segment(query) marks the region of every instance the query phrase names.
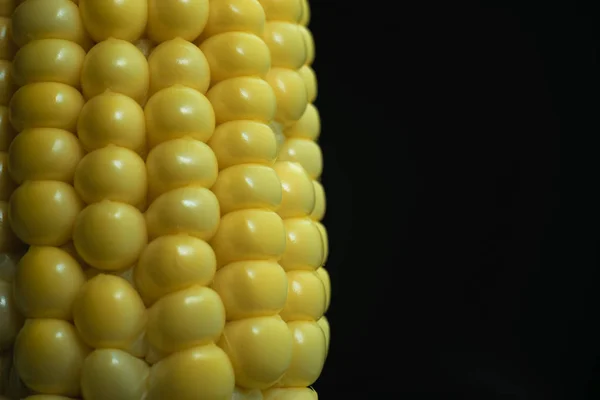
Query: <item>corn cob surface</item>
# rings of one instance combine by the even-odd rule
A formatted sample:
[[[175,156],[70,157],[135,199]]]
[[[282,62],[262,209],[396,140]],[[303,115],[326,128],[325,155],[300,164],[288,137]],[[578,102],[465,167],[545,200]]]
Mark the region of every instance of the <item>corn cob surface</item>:
[[[327,256],[326,230],[320,223],[325,212],[325,193],[319,182],[323,158],[316,141],[320,133],[319,114],[312,103],[316,96],[316,77],[310,66],[314,57],[314,43],[306,26],[311,16],[307,0],[0,0],[0,399],[155,400],[173,398],[184,400],[310,400],[319,398],[311,387],[323,368],[329,343],[329,325],[324,315],[330,303],[330,279],[323,266]]]

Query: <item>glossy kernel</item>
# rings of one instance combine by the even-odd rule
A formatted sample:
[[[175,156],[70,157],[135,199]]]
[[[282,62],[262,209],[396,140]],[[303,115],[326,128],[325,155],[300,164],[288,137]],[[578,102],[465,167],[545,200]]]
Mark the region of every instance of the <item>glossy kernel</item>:
[[[210,12],[206,26],[202,34],[201,39],[205,39],[225,32],[242,32],[249,33],[261,36],[264,30],[265,20],[265,15],[262,5],[256,0],[212,0],[210,3]]]
[[[208,143],[216,155],[220,170],[225,169],[234,165],[251,163],[258,164],[271,165],[275,160],[277,153],[277,144],[272,130],[268,125],[258,122],[241,120],[243,121],[232,121],[219,125],[215,130],[213,135]]]
[[[218,344],[228,355],[234,368],[236,379],[236,384],[241,387],[252,389],[266,389],[278,381],[284,374],[290,366],[292,359],[292,339],[290,331],[285,323],[278,316],[270,317],[253,318],[230,322],[226,324],[225,330]]]
[[[264,209],[274,211],[279,207],[282,199],[282,193],[281,184],[277,175],[273,169],[267,166],[250,164],[242,164],[227,168],[221,171],[212,189],[219,201],[222,215],[235,211],[245,209]]]
[[[86,263],[95,268],[110,271],[118,271],[132,266],[136,261],[147,243],[147,232],[144,217],[140,211],[134,207],[124,203],[109,201],[104,201],[87,206],[78,216],[74,226],[73,241],[78,253]]]
[[[263,210],[240,210],[225,215],[222,219],[218,230],[211,242],[217,258],[217,267],[221,267],[232,262],[247,260],[278,260],[283,254],[285,247],[285,230],[282,219],[274,212]]]
[[[315,222],[307,218],[289,218],[284,220],[284,224],[287,238],[285,251],[280,261],[280,263],[286,271],[299,270],[304,270],[313,271],[322,266],[324,261],[324,248],[323,239],[320,231]]]
[[[277,110],[274,119],[285,126],[291,125],[300,119],[305,112],[308,102],[306,87],[304,81],[298,72],[284,68],[271,68],[266,77],[266,80],[273,89],[277,103]]]
[[[267,390],[263,392],[263,400],[318,400],[318,396],[316,391],[311,388],[273,388]]]
[[[72,186],[66,183],[57,181],[27,181],[15,190],[9,202],[9,216],[11,225],[16,235],[27,244],[43,246],[59,246],[68,242],[71,238],[74,222],[83,205]]]
[[[277,212],[283,218],[303,217],[311,214],[315,204],[315,193],[312,181],[300,164],[284,161],[278,161],[273,167],[280,179],[283,191],[282,202]]]
[[[273,90],[268,83],[261,79],[250,77],[239,77],[225,80],[219,83],[210,89],[207,96],[213,106],[217,124],[238,120],[251,120],[259,122],[267,123],[273,119],[276,111],[276,99]]]
[[[317,379],[321,373],[326,357],[326,342],[325,333],[315,321],[297,321],[295,322],[289,322],[288,326],[292,334],[293,342],[293,353],[291,365],[283,378],[278,384],[278,386],[293,387],[304,387],[312,385]]]
[[[190,348],[207,344],[216,340],[220,337],[225,325],[225,310],[222,302],[218,294],[210,288],[198,286],[194,286],[189,288],[167,295],[156,302],[148,311],[147,339],[151,349],[150,353],[155,350],[158,357]]]
[[[23,130],[12,142],[9,152],[9,172],[16,183],[20,184],[28,180],[51,180],[67,182],[72,182],[76,167],[83,156],[84,152],[77,138],[71,133],[64,130],[52,128],[36,128]]]
[[[261,38],[255,35],[241,32],[226,32],[214,36],[204,41],[199,47],[205,55],[210,67],[211,79],[213,84],[230,78],[248,76],[265,77],[270,68],[271,64],[269,49]]]
[[[326,198],[324,189],[321,183],[316,180],[313,180],[313,186],[315,193],[315,204],[313,210],[310,215],[310,218],[315,221],[321,221],[324,217],[326,210]]]
[[[266,22],[263,38],[269,48],[271,53],[271,61],[273,67],[286,68],[296,70],[305,65],[308,57],[307,49],[304,35],[302,31],[303,27],[296,24],[285,22]]]
[[[314,70],[310,66],[306,65],[297,70],[303,80],[306,88],[308,101],[310,103],[314,102],[317,98],[318,90],[317,78]]]
[[[176,353],[160,361],[151,368],[149,380],[147,400],[162,400],[171,398],[179,400],[230,400],[234,389],[234,372],[230,361],[225,353],[213,343],[205,346],[197,347]]]
[[[283,145],[280,150],[278,160],[285,161],[295,162],[301,165],[312,180],[317,179],[321,176],[323,168],[323,157],[321,149],[319,145],[313,141],[303,139],[289,138]]]
[[[208,240],[213,237],[219,225],[219,217],[220,213],[218,200],[210,190],[197,187],[186,187],[175,189],[163,194],[151,203],[146,213],[146,219],[149,235],[152,239],[163,235],[182,234],[188,234],[203,240]]]
[[[146,392],[147,381],[150,371],[149,366],[143,361],[121,350],[115,349],[98,349],[89,354],[84,361],[81,373],[81,385],[83,397],[87,400],[124,400],[143,399]]]
[[[17,338],[15,344],[14,364],[20,378],[30,388],[41,393],[71,396],[77,396],[80,392],[80,380],[82,363],[90,350],[79,337],[74,326],[65,321],[53,319],[31,319],[26,321]]]
[[[50,318],[72,320],[72,309],[74,300],[86,280],[80,265],[67,252],[55,247],[45,247],[31,246],[28,251],[21,259],[16,272],[14,284],[16,301],[20,311],[27,318]]]
[[[291,271],[287,272],[288,282],[288,291],[287,300],[284,308],[279,315],[286,321],[294,321],[305,320],[309,321],[316,320],[323,316],[326,306],[326,292],[323,281],[319,277],[316,272],[299,270],[300,271]]]
[[[315,141],[319,138],[321,129],[320,121],[320,117],[317,109],[314,105],[309,103],[306,108],[306,109],[301,118],[292,125],[285,128],[284,133],[287,138],[301,138]]]
[[[8,106],[11,97],[14,91],[14,87],[12,75],[12,62],[4,60],[0,60],[0,105]]]
[[[112,145],[103,148],[92,151],[83,157],[76,169],[74,179],[74,186],[81,199],[88,204],[108,200],[125,203],[135,206],[140,207],[145,203],[147,191],[147,178],[144,160],[132,150]]]
[[[85,51],[82,47],[75,43],[67,40],[59,39],[43,39],[31,41],[17,52],[14,58],[12,68],[12,74],[15,85],[22,86],[30,83],[43,82],[53,82],[62,83],[77,88],[80,86],[80,79],[81,71],[85,55]]]
[[[89,99],[108,90],[129,96],[141,104],[145,101],[149,88],[149,70],[147,61],[143,53],[132,44],[126,41],[112,38],[96,44],[87,54],[83,64],[81,78],[81,85],[85,98]]]
[[[85,48],[89,48],[90,40],[85,31],[80,15],[78,6],[73,2],[69,0],[25,0],[16,8],[12,16],[12,37],[17,46],[22,47],[31,41],[43,39],[61,39],[74,42]]]
[[[171,190],[187,186],[194,186],[211,188],[217,179],[218,169],[217,159],[208,145],[199,141],[188,138],[165,141],[152,149],[148,155],[146,162],[150,198],[152,199]]]
[[[79,0],[79,8],[83,22],[92,39],[97,42],[112,38],[120,39],[132,42],[138,39],[144,32],[148,19],[148,4],[146,0]]]
[[[267,21],[280,21],[298,23],[302,16],[303,9],[301,0],[259,0],[265,12]]]
[[[209,0],[148,0],[149,14],[147,29],[147,34],[150,39],[159,43],[179,37],[189,41],[194,41],[202,32],[207,22],[209,14]]]
[[[74,323],[83,340],[92,347],[99,348],[112,348],[126,350],[138,339],[143,332],[147,319],[145,307],[137,292],[127,281],[120,277],[110,275],[100,274],[89,280],[81,289],[75,301],[73,309]]]
[[[148,101],[145,107],[145,115],[147,132],[150,148],[168,140],[181,138],[186,136],[204,142],[208,141],[214,132],[215,124],[215,116],[212,105],[202,93],[181,85],[176,85],[156,92]]]
[[[150,96],[158,91],[169,87],[178,84],[194,89],[203,94],[208,90],[210,84],[211,74],[209,67],[209,63],[201,50],[197,46],[190,42],[180,38],[176,38],[160,44],[154,49],[148,59],[150,74]]]
[[[151,304],[163,296],[195,285],[206,286],[212,281],[216,270],[216,258],[214,252],[209,244],[197,238],[186,235],[169,235],[161,236],[149,243],[142,253],[134,271],[134,277],[135,285],[144,300]]]
[[[144,111],[136,101],[125,95],[112,92],[105,92],[87,101],[81,110],[77,126],[77,133],[83,147],[89,152],[112,144],[141,153],[145,152],[146,142],[145,122]]]
[[[30,128],[55,128],[75,132],[78,116],[84,104],[84,99],[77,89],[65,84],[52,82],[40,82],[26,85],[17,90],[10,101],[10,119],[13,126],[18,132]]]
[[[225,307],[228,320],[237,320],[248,318],[275,315],[283,309],[287,296],[287,277],[285,271],[274,261],[242,261],[229,264],[218,271],[212,284],[212,288],[220,295]]]

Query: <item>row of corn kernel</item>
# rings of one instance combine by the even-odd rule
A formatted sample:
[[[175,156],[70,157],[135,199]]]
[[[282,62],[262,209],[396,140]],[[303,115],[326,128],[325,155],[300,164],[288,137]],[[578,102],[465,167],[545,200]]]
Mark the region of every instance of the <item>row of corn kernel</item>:
[[[0,0],[0,399],[4,399],[4,394],[10,398],[21,394],[18,380],[12,362],[12,349],[15,337],[23,323],[23,319],[18,310],[14,301],[12,283],[14,276],[16,263],[22,250],[22,244],[13,233],[8,222],[8,200],[14,188],[14,183],[8,173],[8,150],[14,136],[14,132],[9,122],[8,103],[13,91],[10,69],[15,50],[9,32],[11,15],[14,8],[14,1]]]
[[[215,127],[215,114],[211,104],[205,95],[210,83],[209,63],[201,50],[192,42],[199,36],[206,24],[209,14],[207,2],[193,1],[186,7],[182,2],[165,5],[162,11],[172,17],[159,29],[154,29],[149,23],[148,38],[158,44],[149,55],[151,94],[145,109],[150,149],[147,160],[150,205],[146,217],[151,242],[144,251],[134,273],[134,281],[143,298],[150,307],[147,331],[149,350],[146,359],[151,365],[147,400],[167,398],[176,392],[181,399],[231,399],[234,387],[234,373],[229,358],[215,343],[222,334],[225,324],[225,308],[218,294],[206,286],[213,280],[216,268],[216,255],[207,241],[214,236],[219,226],[220,207],[217,198],[209,189],[217,179],[218,167],[216,156],[206,143],[213,135]]]
[[[326,355],[327,337],[316,321],[323,316],[326,305],[326,289],[316,270],[324,264],[324,245],[320,230],[309,217],[315,207],[315,190],[310,176],[296,160],[280,157],[285,146],[280,137],[277,164],[284,190],[284,198],[288,197],[286,205],[280,208],[279,213],[284,219],[287,237],[286,252],[280,262],[288,274],[288,297],[281,315],[293,333],[294,347],[292,363],[287,373],[277,384],[278,388],[267,391],[267,397],[302,396],[307,399],[317,395],[309,387],[320,375]],[[271,50],[273,67],[267,78],[277,94],[277,110],[274,126],[278,133],[297,122],[305,112],[309,101],[306,85],[298,70],[307,62],[309,52],[301,23],[303,19],[308,22],[308,3],[295,0],[260,0],[265,6],[267,21],[265,36]]]
[[[221,208],[220,228],[211,243],[216,253],[218,270],[212,285],[224,302],[228,322],[219,344],[229,356],[234,368],[236,384],[235,397],[241,399],[262,399],[261,389],[266,389],[280,379],[290,365],[292,353],[292,340],[287,326],[277,314],[284,307],[287,291],[287,279],[284,271],[277,261],[282,256],[285,246],[285,234],[282,220],[274,211],[281,205],[282,191],[280,180],[271,166],[275,160],[276,150],[275,138],[268,124],[274,115],[276,102],[272,88],[263,80],[270,68],[270,51],[261,37],[264,29],[265,17],[262,7],[256,0],[216,0],[211,2],[209,20],[205,31],[198,42],[209,62],[211,69],[211,89],[207,95],[214,106],[218,125],[209,145],[213,148],[219,162],[219,176],[212,189],[219,200]]]
[[[326,208],[326,198],[324,189],[319,180],[323,167],[323,159],[321,149],[317,143],[320,133],[320,117],[317,109],[313,103],[317,96],[317,81],[315,73],[311,66],[315,58],[314,41],[311,33],[307,27],[310,16],[310,10],[307,6],[306,12],[300,22],[300,29],[305,39],[307,51],[307,58],[305,64],[298,71],[305,84],[309,103],[305,111],[300,119],[283,130],[285,139],[278,155],[278,159],[297,162],[306,170],[313,180],[316,198],[315,207],[310,216],[323,235],[325,255],[323,261],[327,261],[328,251],[328,239],[326,229],[321,222],[324,216]],[[323,282],[326,290],[326,312],[330,305],[331,287],[329,274],[325,268],[321,267],[316,271]],[[328,319],[324,316],[317,321],[325,333],[328,350],[330,337],[330,329]]]
[[[83,155],[83,150],[75,134],[77,122],[84,99],[79,91],[80,77],[86,50],[91,44],[82,27],[77,6],[69,1],[26,0],[15,9],[12,21],[13,40],[19,49],[14,58],[12,72],[15,83],[19,86],[10,103],[10,117],[12,125],[18,133],[9,150],[9,169],[12,177],[19,185],[10,200],[9,211],[10,222],[17,236],[31,247],[19,262],[14,281],[15,299],[20,310],[27,319],[16,340],[14,360],[17,372],[28,388],[39,393],[78,395],[81,363],[90,350],[80,338],[73,324],[73,302],[85,280],[81,265],[70,255],[59,247],[71,241],[73,224],[83,204],[72,185],[76,168]]]
[[[12,178],[19,186],[10,198],[9,218],[16,235],[31,247],[19,262],[14,279],[15,299],[19,309],[27,319],[15,342],[14,363],[19,376],[29,389],[42,393],[68,392],[74,394],[79,393],[78,374],[74,377],[63,364],[82,361],[88,349],[79,338],[72,323],[72,301],[85,280],[80,265],[63,251],[57,248],[71,240],[73,222],[82,205],[72,185],[74,170],[83,153],[78,141],[74,134],[83,99],[79,91],[79,75],[85,52],[80,46],[87,41],[79,22],[77,6],[70,2],[48,2],[29,0],[18,5],[12,17],[13,40],[19,49],[14,57],[11,71],[14,82],[19,88],[11,99],[9,115],[12,126],[18,132],[9,149],[9,170]],[[35,15],[58,10],[59,14],[48,24],[39,23]],[[38,363],[38,357],[53,355],[43,366]],[[63,15],[66,19],[64,27],[57,23]],[[51,380],[66,372],[66,379]],[[40,366],[51,372],[38,373]]]
[[[147,152],[145,117],[143,109],[149,89],[149,69],[146,57],[132,42],[138,39],[144,31],[148,17],[148,5],[145,0],[116,3],[84,0],[79,2],[80,12],[84,27],[96,44],[87,54],[81,76],[82,91],[87,101],[81,111],[76,132],[87,153],[77,166],[75,177],[75,188],[87,206],[79,215],[74,226],[73,242],[78,256],[90,267],[86,272],[89,279],[80,291],[73,307],[75,324],[84,342],[94,350],[87,355],[81,368],[80,384],[82,398],[91,400],[121,399],[142,399],[145,395],[149,368],[145,361],[147,312],[141,297],[132,286],[132,268],[149,241],[143,212],[147,203],[147,177],[144,159]]]

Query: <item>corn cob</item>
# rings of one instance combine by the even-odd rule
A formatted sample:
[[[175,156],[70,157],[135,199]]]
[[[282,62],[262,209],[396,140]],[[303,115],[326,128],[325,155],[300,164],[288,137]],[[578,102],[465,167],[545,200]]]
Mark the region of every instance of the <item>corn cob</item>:
[[[270,125],[274,119],[288,127],[302,115],[288,99],[294,84],[305,91],[300,75],[293,69],[272,72],[270,47],[264,41],[265,13],[274,8],[254,0],[210,0],[176,0],[79,0],[24,0],[13,14],[14,40],[19,48],[11,69],[18,87],[7,113],[17,134],[7,158],[11,178],[18,184],[7,211],[16,236],[31,247],[20,260],[14,280],[16,305],[27,319],[15,342],[15,370],[34,393],[29,399],[152,400],[175,396],[179,399],[316,399],[316,392],[306,388],[272,388],[280,386],[308,386],[323,351],[309,343],[325,342],[319,326],[293,317],[306,312],[305,297],[289,302],[289,274],[297,272],[304,290],[312,290],[293,267],[313,270],[322,263],[323,244],[306,247],[312,260],[305,265],[302,243],[285,250],[287,237],[309,225],[314,206],[314,187],[299,164],[285,162],[274,165],[278,146]],[[294,22],[307,17],[306,4],[301,3]],[[301,345],[292,335],[303,335],[309,345]],[[321,314],[311,302],[313,320]],[[298,371],[310,367],[309,378]],[[281,93],[273,92],[276,85],[285,87]],[[287,101],[292,111],[279,106]]]

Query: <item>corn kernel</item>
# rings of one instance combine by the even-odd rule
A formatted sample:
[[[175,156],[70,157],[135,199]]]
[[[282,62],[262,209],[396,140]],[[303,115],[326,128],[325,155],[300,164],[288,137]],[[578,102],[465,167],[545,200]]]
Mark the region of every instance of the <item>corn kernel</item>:
[[[148,392],[146,400],[163,400],[169,398],[202,400],[223,399],[230,399],[233,393],[234,381],[234,372],[230,361],[225,352],[213,344],[197,347],[175,353],[159,362],[152,367],[149,379]]]
[[[105,147],[111,144],[122,147],[141,153],[146,152],[146,132],[144,111],[136,101],[122,94],[107,91],[86,102],[80,112],[77,124],[77,134],[85,151],[91,151]]]
[[[146,383],[150,371],[148,365],[143,361],[121,350],[115,349],[97,349],[90,353],[84,360],[81,373],[81,389],[83,397],[87,400],[119,400],[142,399],[146,391]]]
[[[47,247],[31,246],[28,251],[21,259],[15,277],[14,288],[17,305],[23,316],[27,318],[47,318],[71,320],[73,303],[79,291],[85,282],[85,277],[80,265],[67,253],[55,247]]]
[[[54,319],[28,319],[15,340],[15,366],[19,376],[29,388],[42,393],[69,396],[78,396],[80,392],[80,381],[82,364],[90,349],[80,338],[74,326],[68,322]]]
[[[208,99],[200,92],[182,85],[176,85],[160,90],[149,99],[145,107],[146,128],[150,149],[165,141],[187,137],[203,142],[208,141],[213,133],[215,125],[215,117],[213,109]]]
[[[73,311],[74,323],[82,339],[90,346],[96,348],[108,348],[119,349],[134,352],[133,347],[144,332],[147,317],[145,307],[139,295],[129,283],[122,278],[110,275],[100,274],[91,279],[84,284],[74,302]]]
[[[123,203],[105,200],[88,206],[76,216],[76,220],[73,229],[73,242],[78,253],[86,263],[95,268],[110,271],[118,271],[132,266],[136,261],[147,243],[148,237],[144,217],[140,211],[133,206]]]
[[[53,180],[68,183],[72,182],[75,174],[75,169],[83,156],[84,152],[77,138],[71,133],[64,130],[53,128],[35,128],[24,130],[13,140],[9,150],[9,169],[11,177],[18,185],[26,181],[32,181]]]
[[[85,56],[85,52],[83,48],[76,43],[67,40],[57,39],[42,39],[32,41],[20,48],[13,59],[12,68],[12,76],[14,83],[19,86],[23,86],[30,83],[49,82],[53,82],[62,83],[79,89],[81,72]]]
[[[66,130],[70,132],[75,132],[79,115],[84,103],[84,99],[77,89],[63,83],[49,82],[39,82],[25,85],[16,91],[10,102],[10,121],[18,133],[25,129],[38,128],[53,128]]]
[[[98,43],[87,53],[82,67],[81,78],[82,91],[85,98],[89,99],[108,90],[126,95],[141,104],[145,101],[149,88],[149,69],[145,55],[132,44],[126,41],[112,38]]]
[[[63,182],[55,181],[27,181],[15,190],[9,202],[9,217],[11,225],[16,235],[23,241],[31,245],[48,246],[61,246],[70,240],[75,220],[83,206],[73,187]]]
[[[288,369],[291,361],[293,348],[292,335],[286,324],[278,316],[246,319],[229,322],[226,326],[219,343],[231,360],[235,373],[237,385],[250,389],[265,389],[275,384]]]
[[[88,36],[84,27],[77,5],[69,0],[25,0],[16,8],[12,16],[12,37],[17,46],[22,47],[31,41],[45,39],[61,39],[77,43],[85,49],[90,47],[91,41]]]
[[[228,320],[240,320],[246,318],[263,317],[277,314],[282,310],[286,302],[288,282],[285,272],[276,261],[241,261],[229,264],[218,271],[212,284],[212,288],[220,295],[225,307]]]
[[[212,249],[207,243],[197,238],[186,235],[165,235],[157,238],[146,247],[141,255],[134,273],[135,285],[144,299],[151,304],[163,296],[195,285],[206,286],[212,281],[216,270],[216,258]]]
[[[99,42],[112,38],[120,39],[131,42],[136,40],[141,37],[144,32],[148,18],[148,4],[146,0],[81,0],[79,3],[79,8],[83,24],[93,40]]]
[[[153,49],[152,53],[148,59],[150,74],[150,96],[158,91],[169,87],[178,84],[205,94],[210,84],[210,79],[209,62],[203,51],[190,42],[177,37],[177,38],[163,42]]]

